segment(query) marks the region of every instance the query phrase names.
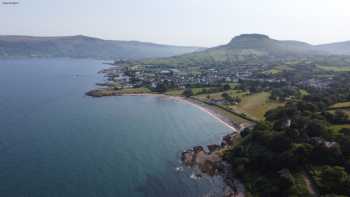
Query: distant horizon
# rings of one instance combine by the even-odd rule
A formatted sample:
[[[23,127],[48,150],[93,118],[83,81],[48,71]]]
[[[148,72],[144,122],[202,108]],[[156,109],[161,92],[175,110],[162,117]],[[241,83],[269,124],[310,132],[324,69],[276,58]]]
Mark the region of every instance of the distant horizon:
[[[350,16],[348,9],[350,5],[350,0],[307,0],[288,0],[284,1],[270,0],[180,0],[102,0],[98,1],[90,0],[65,0],[57,1],[37,0],[33,1],[17,0],[15,4],[0,3],[0,17],[6,19],[0,21],[1,28],[0,33],[8,35],[59,36],[83,34],[108,40],[137,40],[155,43],[163,43],[168,45],[213,47],[228,42],[233,36],[243,33],[257,32],[268,35],[272,38],[279,40],[300,40],[314,45],[349,40],[350,30],[349,26]]]
[[[350,38],[347,40],[343,40],[333,41],[322,43],[312,43],[307,41],[294,39],[278,39],[271,36],[267,34],[259,33],[241,33],[228,38],[227,42],[212,46],[200,46],[187,44],[181,45],[169,43],[162,43],[144,40],[133,39],[129,40],[117,39],[108,39],[101,37],[84,34],[78,34],[70,35],[66,34],[60,35],[37,35],[7,34],[0,34],[0,36],[8,36],[29,37],[38,37],[42,38],[59,37],[67,37],[82,36],[99,39],[112,41],[116,41],[135,42],[148,43],[162,45],[176,46],[183,47],[191,47],[206,48],[210,48],[218,46],[227,44],[235,37],[246,34],[256,34],[265,35],[269,37],[271,39],[282,41],[297,41],[306,43],[314,46],[328,44],[338,43],[345,42],[350,42]]]

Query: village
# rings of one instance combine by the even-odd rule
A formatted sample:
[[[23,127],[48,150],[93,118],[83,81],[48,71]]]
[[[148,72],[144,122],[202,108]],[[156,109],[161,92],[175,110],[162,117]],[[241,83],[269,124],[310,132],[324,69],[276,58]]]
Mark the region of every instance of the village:
[[[223,66],[203,66],[183,67],[163,65],[150,65],[144,64],[129,65],[127,61],[116,61],[112,67],[103,71],[108,78],[108,85],[117,88],[115,89],[132,88],[147,87],[151,89],[155,89],[162,84],[166,84],[167,89],[184,89],[187,87],[212,87],[219,86],[222,84],[237,84],[243,81],[247,81],[259,83],[266,83],[270,84],[283,83],[283,85],[291,85],[305,88],[309,87],[322,89],[327,88],[329,84],[333,79],[333,75],[328,73],[315,75],[306,71],[303,73],[309,77],[303,77],[300,71],[301,78],[293,78],[293,75],[290,75],[290,71],[283,74],[284,70],[280,71],[277,73],[271,73],[270,70],[275,70],[274,65],[245,65]],[[297,67],[304,66],[306,65],[297,65]]]

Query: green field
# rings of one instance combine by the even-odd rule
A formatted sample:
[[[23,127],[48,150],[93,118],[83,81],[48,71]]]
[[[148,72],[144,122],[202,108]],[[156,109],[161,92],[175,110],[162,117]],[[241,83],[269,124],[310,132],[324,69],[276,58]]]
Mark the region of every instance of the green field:
[[[343,125],[334,125],[330,127],[330,128],[336,132],[337,132],[344,128],[349,128],[350,130],[350,124],[347,124]]]
[[[309,95],[309,94],[306,90],[300,89],[299,91],[302,97]]]
[[[184,90],[182,89],[173,89],[175,90],[170,90],[165,93],[166,95],[171,96],[181,96],[182,95]]]
[[[266,112],[277,107],[285,105],[284,104],[284,103],[276,101],[271,100],[269,99],[270,95],[271,94],[267,92],[263,92],[250,95],[246,92],[245,92],[238,90],[231,90],[225,92],[227,93],[233,97],[237,97],[241,98],[241,102],[237,105],[235,105],[223,106],[229,109],[233,110],[238,113],[247,115],[249,117],[256,120],[263,120]],[[223,99],[222,95],[223,91],[218,93],[206,94],[202,94],[194,97],[198,99],[199,99],[203,101],[208,101],[211,99]]]
[[[171,96],[182,96],[184,91],[183,89],[172,89],[174,90],[169,90],[164,94]],[[203,89],[204,88],[192,88],[192,91],[194,95],[196,95],[200,93]]]
[[[277,69],[274,68],[274,69],[267,70],[262,73],[267,74],[273,74],[271,75],[277,74],[281,72],[281,70]]]
[[[235,106],[231,106],[231,108],[235,110],[246,114],[249,116],[259,120],[264,120],[264,116],[266,112],[270,110],[284,105],[284,103],[276,101],[271,100],[269,99],[270,95],[270,93],[266,92],[260,92],[262,93],[253,94],[248,96],[244,96],[239,104]]]
[[[197,98],[202,100],[207,101],[211,99],[223,99],[222,94],[225,92],[217,92],[219,93],[202,94],[195,96]],[[247,93],[239,90],[230,90],[228,91],[224,91],[227,93],[231,96],[233,97],[237,97],[241,98],[246,95],[247,95]]]
[[[151,92],[148,88],[143,87],[139,88],[127,88],[116,91],[121,94],[144,94],[151,93]]]
[[[294,68],[292,66],[286,65],[280,65],[276,66],[270,69],[263,72],[263,73],[268,74],[272,74],[272,75],[280,73],[283,71],[293,70]]]
[[[346,66],[324,66],[318,65],[317,67],[321,69],[329,71],[342,72],[346,72],[350,71],[350,66],[344,67]]]
[[[332,125],[330,128],[337,133],[338,133],[338,131],[344,128],[350,128],[350,124],[344,124],[342,125]],[[350,110],[340,110],[344,112],[350,117]],[[328,112],[334,113],[337,111],[335,110],[329,110]]]
[[[341,102],[343,103],[338,103],[330,107],[331,108],[339,108],[346,107],[350,107],[350,102]]]
[[[340,111],[345,112],[350,118],[350,109],[340,109]],[[328,112],[334,113],[338,110],[330,110]]]

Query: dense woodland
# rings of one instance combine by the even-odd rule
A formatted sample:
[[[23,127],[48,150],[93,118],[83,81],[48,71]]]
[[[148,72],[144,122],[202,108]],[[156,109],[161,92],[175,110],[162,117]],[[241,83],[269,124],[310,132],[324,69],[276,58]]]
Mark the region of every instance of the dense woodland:
[[[310,189],[323,196],[350,196],[350,129],[345,128],[336,130],[332,128],[332,125],[350,124],[349,115],[340,109],[329,110],[333,104],[350,100],[350,73],[335,73],[336,80],[332,80],[326,88],[307,88],[308,95],[301,96],[298,92],[299,86],[293,83],[293,74],[289,72],[282,75],[288,74],[290,78],[288,86],[279,84],[268,85],[255,82],[241,82],[241,87],[256,91],[253,87],[267,88],[272,89],[272,98],[290,98],[285,106],[274,109],[265,114],[266,120],[261,122],[252,128],[248,128],[241,132],[242,139],[239,145],[226,152],[225,157],[233,166],[235,175],[241,178],[245,183],[249,192],[254,196],[310,196]],[[306,188],[305,179],[309,180],[315,188]]]

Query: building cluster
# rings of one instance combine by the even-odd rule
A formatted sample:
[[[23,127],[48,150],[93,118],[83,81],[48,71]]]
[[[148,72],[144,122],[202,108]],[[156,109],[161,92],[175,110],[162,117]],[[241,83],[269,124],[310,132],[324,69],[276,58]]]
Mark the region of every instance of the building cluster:
[[[188,85],[195,86],[213,86],[224,83],[236,83],[241,80],[259,83],[291,83],[294,81],[291,85],[302,86],[300,87],[326,88],[332,80],[331,76],[319,78],[321,76],[312,76],[295,81],[295,79],[281,75],[264,75],[262,71],[270,69],[269,65],[248,65],[220,66],[214,66],[210,67],[206,66],[200,67],[174,67],[163,65],[141,65],[125,66],[117,64],[105,72],[110,82],[117,84],[123,88],[141,87],[143,86],[156,87],[160,84],[166,83],[167,84],[174,88],[184,88]]]
[[[241,67],[231,67],[231,69],[223,69],[214,67],[210,68],[205,67],[191,68],[175,68],[162,66],[148,65],[138,65],[130,67],[116,66],[108,70],[107,75],[111,81],[119,84],[123,87],[138,87],[148,85],[152,87],[156,87],[159,83],[166,83],[170,84],[175,87],[179,88],[183,88],[187,85],[209,86],[224,83],[238,82],[241,79],[248,79],[252,76],[254,71],[254,67],[250,67],[248,68],[243,66]]]

